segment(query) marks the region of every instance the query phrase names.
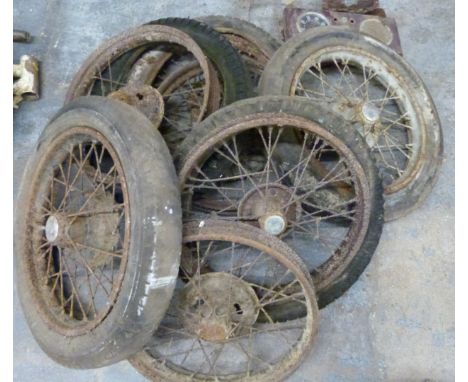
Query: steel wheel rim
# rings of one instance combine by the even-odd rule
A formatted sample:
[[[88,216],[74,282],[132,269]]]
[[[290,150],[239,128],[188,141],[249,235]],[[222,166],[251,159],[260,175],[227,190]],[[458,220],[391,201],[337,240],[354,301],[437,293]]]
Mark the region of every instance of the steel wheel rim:
[[[327,100],[333,105],[339,104],[338,99],[349,98],[350,82],[349,78],[360,76],[356,73],[351,74],[349,69],[358,67],[362,74],[364,68],[373,70],[371,76],[366,70],[362,76],[365,90],[371,82],[374,85],[379,84],[386,88],[383,98],[369,101],[381,101],[380,114],[389,106],[399,107],[400,117],[390,121],[389,118],[382,118],[388,125],[381,124],[386,147],[376,144],[377,150],[370,145],[377,160],[385,163],[379,167],[393,168],[393,172],[397,171],[398,175],[395,181],[385,183],[385,194],[395,193],[409,185],[423,164],[424,148],[426,138],[418,108],[406,86],[401,81],[398,74],[381,59],[369,53],[350,47],[327,47],[319,50],[305,60],[296,71],[289,91],[289,95],[299,95],[327,102],[325,95],[327,89],[336,89],[324,74],[325,84],[321,82],[322,92],[312,91],[301,89],[301,79],[305,73],[312,75],[318,81],[322,81],[316,73],[311,74],[310,67],[323,74],[322,62],[334,66],[334,70],[339,72],[343,87],[340,91],[334,90],[337,98]],[[388,132],[397,127],[406,129],[407,139],[402,143]],[[363,122],[357,117],[351,117],[361,134],[365,136],[361,130],[365,124],[369,125],[373,122]],[[395,162],[406,161],[403,168]],[[385,157],[385,152],[390,152],[392,158]],[[363,90],[358,81],[357,87],[361,87],[354,90]],[[377,142],[381,139],[377,132]],[[387,102],[394,101],[392,105]],[[389,163],[390,160],[396,167]],[[390,89],[390,97],[387,96]],[[347,82],[343,79],[347,77]],[[397,154],[398,158],[393,154]]]
[[[85,334],[99,326],[111,311],[118,296],[124,277],[127,263],[130,237],[130,210],[127,186],[121,163],[112,145],[96,130],[86,127],[73,127],[55,138],[47,154],[40,161],[35,172],[30,201],[31,206],[28,220],[30,224],[26,246],[29,269],[28,277],[34,289],[34,302],[42,318],[63,335],[76,336]],[[45,228],[58,217],[63,223],[63,232],[58,238]],[[101,237],[102,241],[96,243],[100,225],[108,238]],[[91,161],[95,161],[94,180],[90,180]],[[113,165],[104,173],[104,158]],[[114,264],[117,257],[119,262],[118,273],[114,275]],[[111,263],[111,278],[104,272]],[[79,278],[87,280],[86,288],[78,282]],[[117,193],[123,202],[116,202]],[[63,186],[63,198],[58,201]],[[111,186],[107,183],[112,176],[113,180]],[[48,203],[48,209],[43,203]],[[99,216],[106,216],[103,220]]]
[[[315,301],[310,289],[311,285],[306,273],[304,279],[289,268],[291,258],[286,258],[282,265],[288,278],[282,277],[281,281],[286,279],[290,282],[279,291],[269,290],[276,295],[272,297],[267,292],[259,299],[260,307],[280,301],[291,285],[298,284],[303,288],[290,288],[296,292],[288,297],[307,305],[307,318],[298,319],[293,322],[282,322],[285,330],[295,330],[303,328],[299,337],[298,344],[295,348],[288,343],[288,350],[292,349],[290,357],[286,356],[282,357],[280,362],[274,362],[271,369],[254,374],[250,371],[253,347],[251,341],[247,352],[240,344],[237,351],[242,353],[247,359],[247,370],[235,375],[221,375],[224,370],[222,365],[216,374],[217,364],[222,358],[221,354],[234,342],[251,336],[254,331],[250,329],[249,334],[245,331],[231,337],[223,341],[197,340],[192,333],[193,344],[184,351],[180,351],[170,357],[176,357],[180,356],[178,364],[172,363],[166,359],[161,359],[161,355],[168,343],[170,350],[177,346],[175,335],[168,340],[162,336],[174,333],[182,334],[180,329],[165,327],[163,323],[156,333],[154,342],[155,346],[139,354],[131,359],[131,363],[139,370],[151,378],[163,377],[172,380],[266,380],[276,379],[280,375],[287,375],[292,371],[309,348],[316,329],[316,309],[313,305]],[[207,262],[209,257],[221,256],[225,255],[233,257],[228,252],[245,248],[259,252],[254,254],[256,264],[260,264],[262,256],[279,264],[278,255],[272,256],[272,252],[281,253],[281,250],[273,250],[256,241],[257,239],[251,233],[249,237],[245,232],[239,236],[235,226],[230,228],[221,222],[226,230],[224,234],[214,231],[210,232],[209,228],[204,232],[198,232],[198,224],[193,224],[187,229],[183,241],[185,247],[190,246],[197,255],[198,265]],[[206,365],[203,365],[197,370],[189,369],[185,363],[190,363],[190,356],[194,351],[203,352],[209,373],[199,371]],[[268,329],[267,325],[279,325],[278,323],[264,325],[255,334],[270,334],[282,330],[277,326]],[[216,243],[224,243],[221,250],[215,253]],[[245,273],[239,272],[244,279],[253,267],[249,267]],[[236,274],[236,267],[230,267],[231,275]],[[232,353],[225,352],[224,357],[232,358]],[[249,281],[248,283],[256,288],[263,288]],[[210,353],[209,345],[217,348]],[[220,273],[207,273],[205,275],[214,276]],[[302,300],[298,291],[301,290],[304,296]],[[195,349],[195,341],[200,348]],[[229,289],[228,284],[224,284],[225,288]],[[199,266],[197,274],[201,275]],[[282,334],[283,343],[286,337]],[[168,317],[174,312],[168,312]],[[209,304],[206,300],[203,305]],[[273,353],[270,348],[267,352]],[[188,273],[183,272],[188,278]],[[187,336],[186,330],[183,336]],[[159,330],[160,335],[156,336]]]
[[[353,222],[348,226],[348,230],[341,240],[340,246],[330,253],[326,260],[321,262],[318,266],[309,266],[314,280],[315,287],[319,291],[334,282],[340,276],[357,253],[364,241],[370,219],[370,202],[371,194],[366,174],[352,152],[345,144],[314,122],[295,116],[279,113],[275,114],[257,114],[249,116],[239,122],[235,122],[221,131],[208,137],[194,148],[184,160],[179,173],[185,222],[195,218],[190,216],[192,203],[193,193],[190,189],[191,185],[189,178],[194,171],[199,171],[201,165],[208,162],[208,158],[212,155],[211,147],[215,147],[220,142],[237,134],[266,125],[265,121],[272,126],[274,120],[278,126],[293,126],[294,134],[299,129],[316,135],[326,142],[333,142],[333,146],[347,161],[348,169],[353,178],[356,206],[352,214]],[[294,249],[305,262],[306,251],[298,249],[294,242],[280,235],[279,237]],[[227,212],[221,210],[217,211],[217,218],[236,221],[243,220],[236,216],[220,216],[218,212]],[[293,226],[284,235],[293,234],[297,227]],[[302,218],[310,217],[310,213],[305,212],[300,214]],[[315,237],[308,232],[309,239]],[[253,187],[266,183],[262,181]],[[206,173],[202,175],[206,181]],[[246,184],[252,180],[245,180]],[[247,217],[246,221],[253,220]],[[196,219],[202,218],[197,215]]]

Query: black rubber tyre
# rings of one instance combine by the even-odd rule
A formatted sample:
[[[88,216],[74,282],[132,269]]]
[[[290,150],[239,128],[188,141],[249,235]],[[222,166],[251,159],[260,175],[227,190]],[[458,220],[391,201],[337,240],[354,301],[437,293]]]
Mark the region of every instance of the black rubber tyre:
[[[213,27],[216,31],[224,35],[229,41],[238,51],[243,59],[250,73],[253,84],[256,87],[264,68],[270,59],[281,45],[281,43],[268,33],[251,23],[244,20],[232,17],[222,16],[208,16],[199,18],[199,20]]]
[[[329,111],[324,104],[313,103],[306,99],[298,97],[276,96],[263,96],[241,101],[217,111],[205,120],[187,136],[176,155],[177,167],[182,188],[185,182],[185,177],[189,175],[193,156],[203,155],[200,160],[209,156],[208,149],[202,155],[200,149],[209,145],[215,145],[216,140],[215,136],[237,124],[249,125],[253,126],[258,119],[270,120],[276,115],[287,117],[289,115],[300,117],[316,123],[323,134],[330,134],[343,144],[351,151],[366,177],[370,191],[366,202],[369,220],[360,227],[362,237],[361,244],[356,244],[352,253],[344,254],[345,259],[339,268],[326,278],[315,270],[311,272],[318,298],[319,307],[323,308],[346,292],[360,276],[370,261],[379,242],[383,225],[383,189],[374,160],[365,142],[355,129],[347,124],[340,116]]]
[[[334,27],[312,29],[293,37],[277,51],[265,69],[259,84],[259,92],[263,95],[294,95],[293,82],[297,71],[309,57],[316,57],[321,51],[342,52],[357,52],[370,61],[380,62],[392,72],[398,84],[410,101],[419,127],[417,132],[420,148],[416,163],[402,186],[396,191],[385,189],[385,220],[389,221],[400,218],[417,208],[424,200],[430,192],[436,180],[443,157],[443,139],[439,117],[431,96],[427,88],[415,70],[406,62],[404,58],[385,45],[374,39],[344,28]],[[417,136],[413,126],[412,135]]]
[[[211,60],[223,84],[223,104],[227,105],[241,99],[252,97],[252,84],[247,70],[238,52],[232,46],[226,38],[209,26],[196,20],[185,18],[166,18],[152,21],[148,24],[164,25],[176,28],[186,33],[192,37],[205,53],[207,57]]]
[[[68,367],[77,368],[93,368],[105,366],[122,360],[141,350],[165,313],[173,293],[178,270],[181,247],[181,213],[179,192],[173,163],[163,139],[144,116],[128,105],[107,98],[90,96],[79,98],[60,110],[42,133],[26,167],[16,205],[15,234],[15,259],[16,281],[23,310],[32,333],[42,349],[54,360]],[[129,213],[124,219],[129,228],[126,261],[115,299],[107,302],[111,306],[104,317],[91,329],[77,334],[73,332],[79,323],[76,318],[72,321],[52,310],[53,296],[34,265],[38,256],[34,250],[32,237],[37,234],[32,222],[37,214],[32,207],[37,205],[36,194],[40,180],[49,174],[53,154],[65,149],[64,143],[83,135],[85,130],[99,141],[104,142],[115,152],[125,180],[128,199]],[[51,239],[38,231],[46,241]],[[60,251],[60,265],[63,256]]]

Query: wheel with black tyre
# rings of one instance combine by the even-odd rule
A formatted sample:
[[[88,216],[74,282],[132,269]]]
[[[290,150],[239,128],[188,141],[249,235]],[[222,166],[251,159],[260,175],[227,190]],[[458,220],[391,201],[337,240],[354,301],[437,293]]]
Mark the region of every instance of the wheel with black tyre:
[[[253,85],[257,86],[259,80],[264,68],[270,59],[281,45],[281,43],[267,32],[247,21],[233,17],[223,16],[208,16],[199,18],[199,20],[211,26],[218,32],[224,35],[240,54],[249,70]]]
[[[281,381],[293,372],[312,348],[318,325],[318,310],[312,281],[305,266],[297,255],[284,243],[251,226],[239,223],[208,220],[189,224],[184,227],[183,251],[185,259],[174,296],[166,316],[145,349],[130,359],[131,364],[140,372],[152,381]],[[269,314],[276,306],[287,301],[292,302],[302,307],[304,313],[302,318],[295,320],[280,320]],[[216,271],[205,272],[206,265],[216,266]]]
[[[247,69],[239,54],[229,42],[229,41],[211,27],[205,24],[195,20],[186,18],[166,18],[152,21],[147,24],[158,25],[164,25],[179,29],[189,35],[194,39],[214,65],[223,88],[223,105],[227,105],[239,100],[252,97],[252,86]]]
[[[363,138],[340,116],[321,103],[314,103],[301,97],[265,96],[241,101],[217,111],[205,120],[186,138],[177,154],[177,159],[185,221],[202,220],[213,215],[219,219],[245,222],[260,228],[286,242],[304,260],[312,274],[318,297],[319,306],[323,307],[343,294],[358,278],[369,262],[379,242],[383,224],[383,204],[382,185],[372,156]]]
[[[55,361],[72,368],[93,368],[108,365],[127,358],[141,349],[162,318],[172,296],[179,265],[181,246],[181,208],[176,176],[171,157],[161,136],[144,116],[126,104],[101,97],[81,97],[63,108],[43,131],[26,167],[16,205],[15,228],[15,265],[18,293],[25,316],[33,335],[43,350]]]
[[[327,102],[363,135],[375,158],[384,183],[385,201],[385,220],[392,220],[403,216],[418,207],[432,189],[441,163],[443,148],[441,127],[436,108],[424,83],[412,67],[398,54],[388,47],[372,38],[344,28],[328,27],[309,30],[292,38],[277,51],[265,69],[260,82],[259,91],[265,95],[296,95],[319,101]]]

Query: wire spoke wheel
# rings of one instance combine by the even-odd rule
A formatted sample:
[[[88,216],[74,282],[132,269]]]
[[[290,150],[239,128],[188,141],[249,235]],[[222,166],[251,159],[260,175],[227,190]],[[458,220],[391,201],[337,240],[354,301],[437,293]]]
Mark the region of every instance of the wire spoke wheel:
[[[368,58],[362,52],[342,51],[338,52],[330,51],[316,56],[307,61],[297,73],[292,87],[294,94],[320,101],[321,100],[331,103],[336,110],[346,116],[351,123],[355,123],[371,149],[375,153],[376,158],[387,193],[398,191],[408,182],[417,166],[420,159],[421,143],[422,138],[418,132],[418,122],[416,114],[410,100],[403,89],[399,85],[396,76],[380,62]]]
[[[169,26],[153,25],[145,25],[125,32],[107,41],[101,46],[87,59],[73,79],[66,97],[66,102],[83,95],[111,96],[120,91],[124,91],[130,85],[134,90],[141,86],[141,92],[137,93],[142,103],[145,96],[145,86],[153,86],[163,98],[164,104],[157,108],[165,110],[162,119],[157,119],[157,128],[161,122],[163,135],[172,134],[167,138],[171,149],[181,140],[185,130],[203,119],[206,115],[219,107],[220,87],[216,72],[197,43],[187,34]],[[190,71],[183,65],[190,62]],[[120,100],[126,101],[121,96]]]
[[[261,231],[242,224],[207,220],[201,226],[198,222],[186,225],[183,243],[183,257],[178,285],[166,316],[144,351],[131,358],[132,365],[149,378],[175,381],[196,380],[262,381],[281,380],[292,372],[311,348],[317,327],[318,312],[312,282],[300,259],[283,243],[276,239],[271,239]],[[303,318],[289,321],[276,318],[270,314],[273,306],[287,301],[300,305],[304,312]],[[206,271],[207,267],[216,268],[216,271]]]
[[[141,349],[149,336],[157,327],[170,301],[178,272],[182,232],[180,197],[174,165],[163,139],[147,118],[130,106],[105,97],[90,96],[74,101],[59,112],[44,130],[26,166],[15,210],[15,268],[18,293],[25,316],[34,337],[46,354],[64,366],[75,368],[92,368],[105,366],[127,358]]]
[[[42,286],[41,293],[50,315],[63,329],[64,333],[75,334],[85,333],[99,324],[112,307],[120,288],[128,257],[129,225],[129,211],[127,187],[120,163],[110,144],[102,136],[98,136],[91,129],[77,128],[70,131],[67,137],[56,146],[51,148],[51,155],[42,164],[36,185],[35,199],[30,219],[31,225],[30,243],[28,243],[33,261],[33,271]]]
[[[334,136],[335,131],[328,131],[312,120],[307,119],[291,106],[293,101],[304,107],[308,102],[299,98],[294,99],[262,97],[245,102],[232,110],[214,114],[212,120],[207,120],[202,130],[205,135],[188,140],[179,173],[181,184],[184,221],[200,220],[215,216],[219,219],[245,222],[281,239],[300,255],[312,273],[321,305],[321,292],[333,286],[350,265],[366,239],[374,205],[374,184],[369,184],[368,176],[362,165],[362,159],[356,155],[356,146],[351,150],[341,135]],[[327,110],[316,109],[316,113],[322,117],[327,116]],[[375,170],[373,162],[368,169],[371,178]],[[265,113],[254,112],[254,103],[257,107]],[[363,151],[368,151],[362,142]]]
[[[440,124],[435,107],[425,86],[417,74],[401,56],[377,41],[344,28],[331,27],[308,31],[293,38],[280,48],[268,64],[262,76],[260,88],[262,94],[298,95],[314,102],[326,102],[363,136],[373,154],[384,184],[386,221],[398,218],[415,208],[426,196],[434,183],[442,155],[442,140]]]

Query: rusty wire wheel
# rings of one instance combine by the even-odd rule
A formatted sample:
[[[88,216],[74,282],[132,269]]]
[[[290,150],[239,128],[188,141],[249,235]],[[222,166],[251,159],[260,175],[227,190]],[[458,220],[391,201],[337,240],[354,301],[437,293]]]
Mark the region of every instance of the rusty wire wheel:
[[[318,309],[312,282],[305,266],[297,255],[283,242],[245,224],[229,222],[207,220],[202,222],[194,222],[184,227],[183,258],[180,274],[174,297],[163,321],[144,350],[130,359],[131,364],[140,372],[151,380],[178,381],[281,381],[292,373],[312,347],[318,324]],[[270,315],[270,308],[289,300],[303,307],[304,314],[302,318],[294,320],[278,319]],[[208,266],[217,270],[209,272],[203,270]]]
[[[299,254],[310,270],[317,290],[319,305],[323,307],[344,293],[365,269],[379,241],[383,223],[383,201],[381,184],[374,162],[364,141],[344,120],[320,103],[314,104],[305,99],[297,97],[268,97],[264,96],[238,102],[213,114],[186,138],[177,155],[184,221],[199,220],[212,216],[225,220],[246,222],[280,238]]]
[[[199,20],[209,25],[224,36],[240,54],[245,63],[250,74],[253,85],[257,86],[265,66],[276,51],[282,44],[268,33],[249,22],[241,19],[225,16],[207,16],[199,18]]]
[[[294,37],[279,49],[267,66],[261,79],[260,94],[297,95],[316,101],[327,102],[363,135],[375,158],[384,183],[386,220],[392,220],[404,215],[418,206],[430,191],[435,181],[442,157],[442,136],[437,112],[430,95],[424,84],[417,74],[402,57],[383,44],[371,38],[343,28],[331,27],[314,29]]]
[[[177,67],[189,59],[202,75],[194,80],[190,77],[179,83],[179,91],[173,88],[171,94],[155,85],[158,94],[153,98],[158,99],[160,94],[163,98],[165,104],[156,108],[164,111],[162,122],[166,129],[184,130],[189,125],[201,121],[206,115],[219,106],[219,84],[216,72],[197,43],[187,34],[177,29],[168,26],[156,25],[147,25],[131,29],[112,38],[104,43],[89,56],[71,82],[64,102],[67,103],[79,96],[92,95],[109,96],[118,91],[125,91],[130,85],[131,91],[125,92],[133,94],[141,86],[140,98],[145,97],[145,86],[160,84],[168,73],[162,69],[165,64]],[[141,63],[151,63],[151,73],[143,71]],[[140,61],[137,67],[138,76],[132,68],[136,61]],[[126,97],[119,97],[121,101]],[[157,118],[158,124],[162,120]],[[160,64],[154,65],[155,61]],[[148,54],[153,51],[153,55]]]
[[[26,168],[19,197],[15,228],[15,242],[17,281],[23,309],[33,334],[46,353],[58,362],[71,367],[96,367],[119,361],[138,351],[145,341],[145,337],[155,329],[170,299],[179,262],[181,222],[174,168],[169,154],[161,137],[151,130],[151,123],[127,105],[100,97],[88,97],[79,100],[60,112],[42,134],[36,149]],[[159,237],[164,223],[164,243],[157,244]],[[167,280],[156,287],[147,280]],[[135,125],[139,128],[140,138],[135,138],[133,133]],[[150,170],[145,162],[153,160]]]

